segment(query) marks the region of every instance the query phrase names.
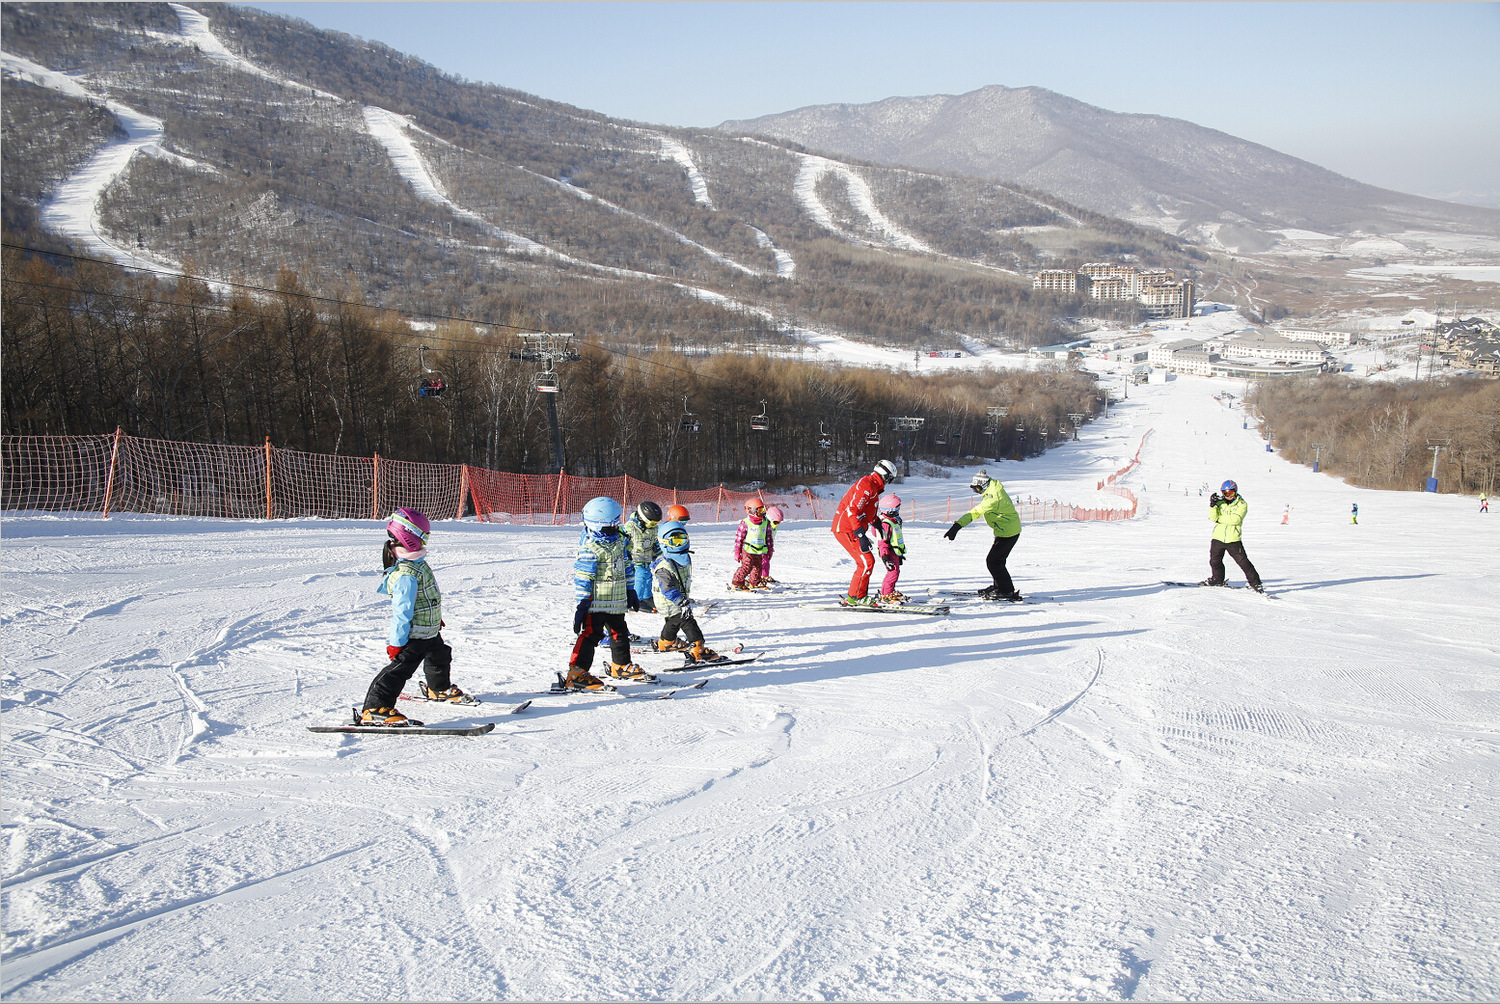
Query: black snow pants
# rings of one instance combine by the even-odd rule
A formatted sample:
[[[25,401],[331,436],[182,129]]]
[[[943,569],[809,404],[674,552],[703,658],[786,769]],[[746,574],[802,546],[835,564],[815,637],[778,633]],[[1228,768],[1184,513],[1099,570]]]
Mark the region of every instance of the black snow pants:
[[[665,618],[660,638],[669,642],[677,639],[680,630],[684,640],[690,644],[703,641],[704,637],[698,625],[694,616],[691,612],[684,612]]]
[[[1226,572],[1223,558],[1226,553],[1233,558],[1244,574],[1250,587],[1258,587],[1261,581],[1256,569],[1250,561],[1241,540],[1228,543],[1215,539],[1211,541],[1210,558],[1210,582],[1216,585],[1224,583]]]
[[[585,616],[582,629],[577,637],[570,659],[570,666],[576,666],[585,670],[592,669],[596,646],[608,635],[612,661],[618,665],[627,665],[631,663],[629,643],[630,634],[624,614],[597,613],[590,611]]]
[[[451,685],[452,650],[439,635],[429,639],[410,639],[395,659],[377,673],[368,690],[363,709],[394,708],[402,688],[415,672],[419,665],[423,666],[428,687],[435,692],[448,689]]]
[[[1019,533],[1011,536],[996,537],[986,559],[987,568],[991,575],[995,586],[1003,595],[1014,592],[1014,584],[1006,566],[1007,558],[1019,539]]]

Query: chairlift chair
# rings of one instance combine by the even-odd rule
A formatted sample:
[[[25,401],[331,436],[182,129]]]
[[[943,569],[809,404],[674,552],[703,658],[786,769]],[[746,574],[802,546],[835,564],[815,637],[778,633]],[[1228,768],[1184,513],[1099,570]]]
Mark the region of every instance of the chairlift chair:
[[[881,444],[878,422],[872,424],[872,431],[866,436],[865,441],[867,445],[878,446]]]
[[[699,417],[687,410],[687,403],[688,399],[684,397],[684,412],[680,420],[679,427],[681,432],[697,434],[701,431],[701,423]]]
[[[820,430],[818,440],[818,446],[822,449],[830,449],[833,444],[832,438],[827,433],[822,422],[820,422]]]
[[[555,394],[559,392],[559,381],[555,369],[550,368],[536,375],[536,386],[538,392]]]
[[[425,346],[419,346],[419,377],[416,391],[419,398],[440,397],[446,389],[446,381],[442,373],[426,365],[425,360],[425,352],[429,349]]]
[[[766,400],[761,400],[761,412],[757,415],[751,417],[750,422],[750,428],[754,431],[768,431],[770,427],[769,417],[766,412]]]

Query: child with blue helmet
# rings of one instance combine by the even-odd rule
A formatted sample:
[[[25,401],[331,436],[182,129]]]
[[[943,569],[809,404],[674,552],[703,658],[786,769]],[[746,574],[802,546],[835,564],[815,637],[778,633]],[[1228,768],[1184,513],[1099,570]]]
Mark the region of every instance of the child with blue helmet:
[[[686,527],[679,520],[660,523],[657,530],[660,555],[651,565],[655,603],[658,611],[665,615],[664,625],[656,646],[658,652],[683,651],[696,663],[718,658],[718,654],[705,646],[703,634],[694,617],[691,595],[691,560],[690,543]]]
[[[584,527],[573,568],[576,606],[573,627],[576,637],[563,687],[568,690],[601,690],[606,684],[590,673],[597,644],[608,634],[611,652],[607,673],[612,678],[637,682],[649,682],[655,679],[630,660],[629,633],[625,619],[626,609],[637,605],[625,538],[620,529],[623,507],[609,497],[598,497],[587,503],[582,512]]]

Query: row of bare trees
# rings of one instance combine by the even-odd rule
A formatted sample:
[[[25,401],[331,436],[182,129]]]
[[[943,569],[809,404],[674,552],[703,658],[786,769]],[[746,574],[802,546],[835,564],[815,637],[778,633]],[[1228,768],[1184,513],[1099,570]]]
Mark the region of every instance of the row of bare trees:
[[[222,289],[188,278],[162,282],[110,266],[76,263],[66,269],[8,250],[3,263],[3,431],[13,435],[126,433],[147,438],[252,445],[265,441],[303,451],[476,465],[533,474],[554,469],[545,396],[536,390],[539,363],[520,358],[520,341],[509,331],[457,322],[417,332],[397,315],[364,305],[354,290],[323,298],[310,292],[292,271],[282,269],[272,290]],[[557,404],[569,473],[606,476],[622,473],[690,488],[726,481],[811,477],[884,456],[1034,455],[1058,439],[1070,413],[1093,414],[1097,390],[1089,374],[1073,370],[894,377],[889,371],[824,366],[787,357],[728,352],[688,357],[665,346],[642,352],[583,340],[577,360],[559,365]],[[894,431],[890,416],[923,417],[925,425],[914,434]],[[442,376],[442,396],[419,395],[420,381]],[[994,405],[1010,412],[998,425],[988,414]]]
[[[1420,490],[1431,473],[1436,446],[1439,491],[1460,493],[1493,492],[1500,469],[1500,382],[1479,379],[1390,383],[1364,382],[1329,374],[1312,380],[1272,380],[1256,385],[1247,402],[1260,416],[1262,429],[1285,454],[1310,465],[1320,455],[1322,468],[1365,488]]]

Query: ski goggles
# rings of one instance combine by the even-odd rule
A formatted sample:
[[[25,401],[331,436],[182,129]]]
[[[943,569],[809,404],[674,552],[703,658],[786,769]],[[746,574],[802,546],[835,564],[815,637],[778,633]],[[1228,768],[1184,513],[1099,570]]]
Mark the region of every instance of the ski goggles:
[[[666,536],[662,538],[663,543],[672,547],[679,547],[685,545],[689,539],[686,531],[680,529],[669,532]]]

